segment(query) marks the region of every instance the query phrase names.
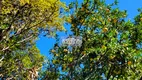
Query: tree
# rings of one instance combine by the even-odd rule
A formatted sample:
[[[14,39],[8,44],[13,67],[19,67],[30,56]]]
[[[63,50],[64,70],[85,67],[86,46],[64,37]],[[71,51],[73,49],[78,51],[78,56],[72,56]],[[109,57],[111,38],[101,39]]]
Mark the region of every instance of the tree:
[[[71,36],[78,36],[82,37],[82,45],[81,47],[73,46],[64,46],[60,45],[59,46],[60,42],[59,40],[57,43],[52,50],[51,48],[51,54],[54,56],[51,63],[55,71],[58,76],[58,78],[64,79],[79,80],[100,80],[105,79],[109,80],[113,79],[128,80],[140,79],[142,74],[142,69],[141,71],[142,63],[141,55],[142,53],[142,36],[141,38],[142,32],[142,13],[140,9],[139,10],[139,15],[135,17],[135,19],[133,22],[129,20],[125,20],[127,16],[126,10],[122,11],[118,9],[120,8],[115,8],[112,6],[116,6],[118,2],[116,1],[113,3],[109,5],[106,4],[104,0],[84,0],[80,7],[77,2],[70,3],[69,8],[71,8],[72,14],[69,15],[67,19],[68,24],[71,24],[71,29],[74,34]]]
[[[30,70],[37,68],[41,68],[43,60],[43,57],[38,50],[35,45],[35,40],[37,40],[38,36],[42,31],[44,34],[44,36],[50,35],[54,37],[53,32],[58,30],[60,31],[65,30],[63,26],[64,20],[63,15],[61,15],[62,11],[61,12],[60,8],[65,8],[65,5],[58,0],[0,0],[0,73],[1,71],[0,76],[1,77],[5,79],[11,78],[14,79],[23,79],[23,78],[27,79],[27,75],[31,72],[34,72]]]

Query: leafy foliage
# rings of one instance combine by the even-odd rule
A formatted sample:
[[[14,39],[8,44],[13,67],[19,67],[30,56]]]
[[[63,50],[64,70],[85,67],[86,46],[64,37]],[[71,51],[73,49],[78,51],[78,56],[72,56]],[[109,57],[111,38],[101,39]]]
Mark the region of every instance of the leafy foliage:
[[[0,38],[1,43],[12,43],[14,44],[1,45],[2,46],[1,50],[3,51],[7,48],[13,46],[11,45],[15,44],[20,43],[29,39],[29,38],[33,38],[35,36],[39,35],[39,32],[44,31],[46,36],[52,32],[51,28],[54,28],[60,30],[64,30],[63,25],[62,27],[63,21],[61,16],[60,18],[60,11],[59,13],[60,6],[64,6],[60,1],[52,0],[46,1],[40,0],[38,1],[34,0],[28,1],[30,0],[17,0],[13,1],[5,0],[7,1],[2,1],[2,11],[0,17],[1,17],[1,21],[0,25],[1,25],[0,31],[0,35],[1,39]],[[24,35],[19,35],[22,34]]]
[[[83,43],[81,47],[64,46],[57,44],[54,47],[51,51],[51,52],[54,56],[51,65],[56,69],[57,73],[60,73],[60,76],[57,78],[65,79],[90,80],[100,80],[105,79],[109,80],[113,79],[128,80],[140,79],[142,74],[142,69],[141,71],[142,64],[141,60],[142,48],[142,37],[141,39],[142,29],[142,12],[137,16],[135,17],[135,21],[133,22],[129,20],[125,20],[127,15],[126,10],[122,11],[117,8],[112,8],[112,7],[117,5],[117,1],[109,5],[106,4],[104,0],[84,0],[84,1],[81,6],[78,6],[76,2],[71,3],[70,7],[72,12],[71,13],[67,20],[68,23],[71,24],[71,29],[74,34],[72,35],[75,36],[80,36],[84,39],[82,39]]]
[[[31,80],[40,77],[40,79],[47,80],[67,79],[76,80],[89,80],[114,79],[127,80],[142,79],[142,69],[141,71],[142,63],[141,55],[142,53],[142,36],[141,38],[142,32],[142,10],[139,8],[139,15],[136,16],[133,22],[129,20],[126,20],[127,14],[125,10],[123,11],[119,10],[119,8],[113,8],[116,7],[118,2],[115,0],[115,2],[109,5],[105,4],[105,0],[84,0],[83,4],[78,4],[78,2],[72,2],[66,9],[66,6],[58,0],[0,0],[0,75],[1,79],[20,79],[24,80],[27,79]],[[43,32],[44,36],[48,36],[49,35],[53,36],[57,30],[65,30],[63,26],[64,20],[71,25],[71,30],[73,33],[73,35],[69,37],[78,36],[82,37],[82,46],[73,46],[59,45],[60,43],[57,38],[57,42],[53,48],[50,53],[53,55],[53,60],[45,62],[43,57],[35,45],[35,41],[39,35]],[[64,12],[60,9],[63,8],[69,12],[61,16],[61,14]],[[41,72],[39,77],[37,72]],[[43,70],[39,71],[43,66]]]
[[[61,31],[65,30],[63,26],[64,20],[63,15],[60,14],[64,12],[59,9],[62,8],[66,8],[66,6],[58,0],[0,0],[0,76],[1,77],[0,79],[26,79],[31,79],[30,73],[33,72],[31,73],[36,72],[33,70],[41,69],[44,58],[40,53],[38,49],[37,49],[35,45],[35,41],[42,32],[44,33],[44,36],[50,35],[51,36],[56,36],[52,34],[58,30]]]

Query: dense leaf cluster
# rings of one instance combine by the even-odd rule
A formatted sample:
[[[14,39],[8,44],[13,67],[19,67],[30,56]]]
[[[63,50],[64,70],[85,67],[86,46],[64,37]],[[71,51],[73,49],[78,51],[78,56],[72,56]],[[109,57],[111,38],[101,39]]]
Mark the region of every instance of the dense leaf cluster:
[[[71,25],[71,29],[74,34],[72,35],[75,36],[81,36],[82,38],[82,47],[62,46],[59,45],[54,47],[51,51],[51,52],[54,56],[52,61],[53,65],[57,70],[56,73],[60,76],[58,77],[64,80],[64,79],[87,80],[100,80],[105,79],[109,80],[113,79],[128,80],[140,79],[142,74],[142,69],[141,71],[142,63],[141,55],[142,53],[142,36],[141,38],[142,30],[142,12],[137,16],[136,16],[134,21],[126,20],[127,14],[125,10],[123,11],[119,10],[119,8],[112,7],[117,5],[117,1],[109,5],[107,5],[105,1],[101,0],[84,0],[84,1],[81,6],[78,6],[76,2],[70,4],[71,12],[74,12],[68,16],[67,21]]]
[[[41,69],[44,58],[40,53],[36,46],[35,45],[35,40],[37,40],[38,36],[43,32],[45,37],[46,36],[48,35],[55,36],[53,33],[54,31],[61,30],[59,31],[64,30],[63,24],[63,20],[64,20],[62,15],[60,15],[60,7],[65,8],[65,5],[58,0],[0,0],[0,79],[15,79],[15,80],[19,79],[21,80],[26,79],[32,80],[34,75],[35,76],[34,79],[36,79],[37,78],[37,72]]]

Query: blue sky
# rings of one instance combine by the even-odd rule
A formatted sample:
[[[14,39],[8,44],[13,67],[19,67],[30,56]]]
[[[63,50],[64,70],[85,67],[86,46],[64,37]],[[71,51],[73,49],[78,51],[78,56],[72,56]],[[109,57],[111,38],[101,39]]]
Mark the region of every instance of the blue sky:
[[[126,18],[132,20],[133,20],[133,19],[138,13],[137,9],[140,8],[142,8],[142,0],[118,0],[119,2],[118,7],[122,10],[127,10],[128,17]],[[50,59],[51,59],[51,56],[49,54],[49,50],[53,47],[55,42],[57,41],[53,38],[41,37],[40,35],[38,42],[37,40],[36,45],[39,49],[41,53],[42,54]],[[61,37],[68,36],[63,32],[57,32],[57,34]],[[76,1],[74,0],[61,0],[61,1],[66,3],[67,4],[68,4],[72,1]],[[114,1],[115,0],[106,0],[106,4],[107,2],[108,4]],[[70,26],[65,25],[65,27],[69,32],[70,33],[71,33],[69,29]],[[77,1],[81,2],[84,0],[79,0]]]

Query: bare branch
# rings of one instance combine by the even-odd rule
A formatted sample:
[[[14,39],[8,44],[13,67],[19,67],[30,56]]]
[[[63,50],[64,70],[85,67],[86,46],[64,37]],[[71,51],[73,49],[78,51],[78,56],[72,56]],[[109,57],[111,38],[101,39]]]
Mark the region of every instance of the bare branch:
[[[22,40],[17,42],[17,43],[21,43],[25,41],[27,41],[33,37],[33,35],[30,36]]]

